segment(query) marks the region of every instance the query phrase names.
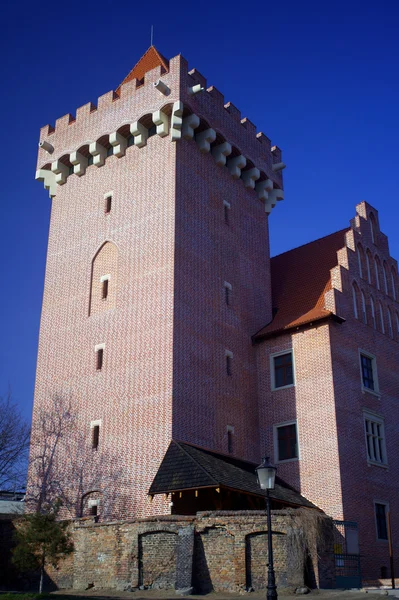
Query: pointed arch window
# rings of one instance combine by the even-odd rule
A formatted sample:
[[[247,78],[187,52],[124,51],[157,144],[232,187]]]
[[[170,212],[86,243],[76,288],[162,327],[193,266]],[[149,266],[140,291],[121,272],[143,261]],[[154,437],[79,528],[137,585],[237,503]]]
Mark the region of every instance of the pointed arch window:
[[[380,329],[382,333],[385,333],[385,326],[384,321],[383,308],[381,302],[379,302],[379,307],[380,325]]]
[[[375,276],[376,285],[377,289],[381,289],[380,282],[380,278],[379,274],[380,268],[380,262],[378,256],[374,257]]]
[[[391,281],[393,298],[396,300],[397,299],[396,288],[396,279],[393,268],[391,271]]]
[[[370,300],[371,314],[373,328],[375,329],[377,328],[376,324],[376,320],[375,307],[374,301],[372,296],[370,296]]]
[[[377,232],[376,220],[374,214],[372,213],[370,213],[369,217],[370,227],[371,239],[373,244],[376,244],[376,240],[377,240],[376,236]]]
[[[363,321],[366,325],[367,323],[367,319],[366,306],[365,297],[363,291],[361,291],[361,295],[362,311],[362,315]]]
[[[361,278],[364,278],[363,268],[364,262],[364,252],[362,247],[361,244],[358,244],[357,249],[358,260],[358,264],[359,274]]]
[[[366,253],[366,259],[367,277],[368,283],[371,284],[371,270],[370,257],[370,253],[368,250]]]
[[[385,261],[384,260],[383,267],[383,276],[385,292],[388,296],[389,291],[388,290],[388,282],[387,269],[387,265]]]
[[[353,283],[352,287],[352,291],[353,309],[355,318],[357,319],[359,318],[358,299],[359,295],[359,291],[358,287],[356,283]]]
[[[396,327],[396,331],[398,337],[399,335],[399,316],[397,312],[395,312]]]
[[[390,309],[388,307],[387,312],[388,331],[390,337],[393,338],[393,333],[392,318]]]

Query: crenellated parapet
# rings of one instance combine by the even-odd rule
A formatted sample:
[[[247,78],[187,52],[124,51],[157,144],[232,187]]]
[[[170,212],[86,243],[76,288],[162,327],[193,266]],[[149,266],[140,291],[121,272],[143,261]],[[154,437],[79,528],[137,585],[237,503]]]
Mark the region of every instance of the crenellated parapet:
[[[187,73],[187,63],[183,57],[178,56],[170,60],[168,73],[162,65],[146,72],[144,78],[127,80],[118,89],[118,93],[111,91],[98,98],[97,106],[89,103],[78,109],[75,116],[68,114],[56,121],[55,127],[47,126],[41,130],[41,137],[36,178],[43,181],[51,196],[55,196],[58,185],[64,185],[71,176],[83,177],[90,166],[102,167],[111,156],[122,160],[130,146],[135,146],[139,150],[145,148],[150,137],[155,135],[175,143],[184,140],[195,143],[200,153],[211,155],[219,167],[228,171],[231,177],[265,204],[265,212],[270,213],[272,209],[284,196],[282,188],[282,171],[285,167],[278,146],[272,146],[268,137],[256,130],[256,126],[247,118],[242,118],[239,110],[230,102],[225,103],[223,95],[213,86],[207,87],[205,78],[195,69]]]

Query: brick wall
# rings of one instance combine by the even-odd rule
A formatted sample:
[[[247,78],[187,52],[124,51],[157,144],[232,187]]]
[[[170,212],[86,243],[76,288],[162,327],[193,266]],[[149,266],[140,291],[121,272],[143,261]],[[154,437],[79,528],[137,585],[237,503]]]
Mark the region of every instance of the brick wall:
[[[61,588],[85,589],[92,584],[98,589],[127,589],[142,586],[161,589],[172,589],[176,587],[176,580],[182,581],[181,568],[185,570],[184,579],[199,592],[216,591],[237,592],[251,587],[256,590],[265,589],[268,557],[266,520],[264,512],[255,511],[236,513],[230,512],[198,513],[197,517],[161,517],[144,520],[102,524],[96,524],[88,519],[72,522],[71,528],[75,549],[74,553],[59,565],[59,569],[47,568],[47,584]],[[327,532],[324,548],[309,529],[306,544],[297,543],[298,536],[303,540],[303,535],[302,511],[274,511],[272,517],[274,557],[277,583],[279,587],[295,587],[307,582],[326,587],[334,587],[334,563],[332,559],[332,536]],[[9,537],[7,542],[3,542],[3,558],[6,565],[10,541]],[[0,523],[0,533],[10,526],[9,522]],[[309,572],[305,574],[305,564],[312,565]],[[331,522],[327,519],[328,531],[331,532]],[[184,535],[194,529],[194,535]],[[184,551],[184,556],[179,552],[180,546]],[[8,581],[9,586],[16,583]]]

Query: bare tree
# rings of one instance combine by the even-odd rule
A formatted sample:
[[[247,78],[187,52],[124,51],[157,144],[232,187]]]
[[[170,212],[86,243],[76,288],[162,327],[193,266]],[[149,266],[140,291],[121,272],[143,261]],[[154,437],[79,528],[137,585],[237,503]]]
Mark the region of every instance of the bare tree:
[[[18,407],[12,400],[10,392],[6,397],[0,397],[0,489],[7,490],[14,490],[25,488],[29,439],[30,433],[28,423],[24,420]]]
[[[31,452],[29,469],[28,508],[37,512],[48,512],[57,500],[62,502],[64,516],[75,518],[83,516],[83,500],[90,493],[101,494],[101,518],[105,520],[117,517],[120,512],[123,501],[121,493],[122,473],[116,457],[104,448],[93,450],[90,432],[81,424],[85,421],[80,418],[78,409],[72,408],[71,400],[57,395],[50,400],[46,409],[40,410],[35,419],[32,431]]]

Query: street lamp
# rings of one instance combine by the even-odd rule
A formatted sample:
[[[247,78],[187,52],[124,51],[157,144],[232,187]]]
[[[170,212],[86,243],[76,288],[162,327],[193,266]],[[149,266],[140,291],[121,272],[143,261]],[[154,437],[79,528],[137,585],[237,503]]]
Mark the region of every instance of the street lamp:
[[[256,469],[259,484],[262,490],[266,490],[266,503],[267,517],[268,539],[268,575],[267,594],[266,596],[268,600],[277,600],[278,596],[275,580],[275,575],[273,561],[272,536],[270,501],[269,490],[274,489],[275,481],[275,477],[277,469],[270,461],[270,457],[265,457],[260,465]]]

